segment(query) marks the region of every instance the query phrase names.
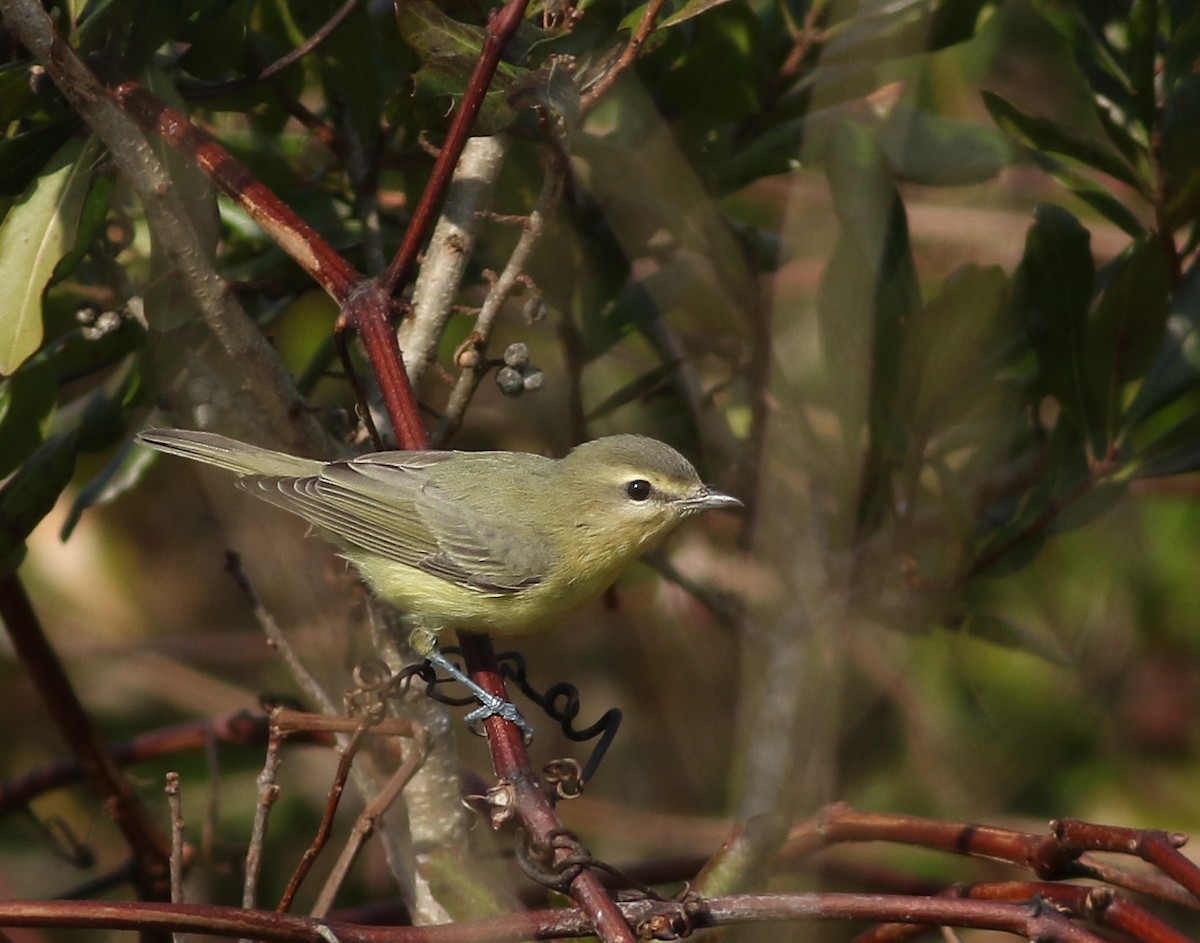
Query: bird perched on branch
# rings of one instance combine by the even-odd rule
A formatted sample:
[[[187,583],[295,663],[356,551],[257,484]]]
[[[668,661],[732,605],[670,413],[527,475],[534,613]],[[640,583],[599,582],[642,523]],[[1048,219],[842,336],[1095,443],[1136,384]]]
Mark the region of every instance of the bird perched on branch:
[[[582,444],[560,460],[516,452],[401,451],[370,453],[348,460],[324,462],[272,451],[207,432],[155,428],[138,434],[139,443],[235,473],[242,490],[305,518],[337,545],[378,597],[404,611],[413,649],[466,685],[483,705],[467,718],[474,721],[497,714],[530,730],[514,705],[481,689],[437,650],[438,633],[451,628],[507,635],[536,632],[602,593],[629,563],[655,544],[686,517],[706,509],[740,507],[741,501],[705,486],[690,463],[669,445],[637,435],[615,435]]]

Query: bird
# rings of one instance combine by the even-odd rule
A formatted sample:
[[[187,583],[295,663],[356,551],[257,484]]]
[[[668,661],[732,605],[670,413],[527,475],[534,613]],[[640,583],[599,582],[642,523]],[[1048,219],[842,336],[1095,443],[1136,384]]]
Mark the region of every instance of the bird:
[[[267,449],[209,432],[162,428],[142,430],[135,439],[145,446],[232,472],[243,491],[304,518],[339,548],[378,598],[402,610],[413,650],[463,683],[482,704],[466,718],[473,723],[496,714],[518,724],[529,738],[531,729],[514,705],[483,690],[439,652],[437,636],[450,627],[507,636],[542,631],[582,605],[601,595],[627,566],[688,517],[704,510],[742,507],[741,500],[705,485],[692,464],[671,446],[643,435],[619,434],[584,442],[559,460],[532,453],[501,451],[380,451],[336,461],[319,461]]]

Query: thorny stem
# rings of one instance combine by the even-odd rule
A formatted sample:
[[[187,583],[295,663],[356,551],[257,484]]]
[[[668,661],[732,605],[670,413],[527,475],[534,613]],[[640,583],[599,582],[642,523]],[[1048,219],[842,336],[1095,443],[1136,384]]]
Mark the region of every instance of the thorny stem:
[[[105,747],[100,735],[79,700],[61,663],[45,635],[22,584],[14,572],[0,578],[0,621],[6,628],[16,653],[59,731],[79,761],[82,772],[90,787],[103,801],[134,856],[133,878],[140,898],[148,900],[167,900],[169,893],[170,842],[162,833]]]

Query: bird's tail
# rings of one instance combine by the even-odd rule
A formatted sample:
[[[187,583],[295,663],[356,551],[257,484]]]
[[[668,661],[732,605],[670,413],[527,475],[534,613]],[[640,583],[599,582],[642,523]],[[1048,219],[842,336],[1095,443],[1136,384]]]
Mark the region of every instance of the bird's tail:
[[[265,449],[212,433],[163,428],[144,430],[135,437],[138,442],[159,451],[215,466],[233,472],[239,476],[252,475],[292,478],[318,475],[324,463]]]

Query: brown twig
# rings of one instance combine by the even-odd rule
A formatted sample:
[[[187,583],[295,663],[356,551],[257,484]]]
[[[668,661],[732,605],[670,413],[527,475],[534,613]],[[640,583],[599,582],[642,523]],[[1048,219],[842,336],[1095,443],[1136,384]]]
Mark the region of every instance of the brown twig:
[[[422,766],[432,744],[427,731],[422,725],[412,724],[410,730],[414,741],[401,764],[391,776],[385,785],[363,810],[356,821],[350,837],[324,885],[313,908],[313,916],[322,917],[330,910],[337,891],[341,886],[362,845],[373,831],[379,821]]]
[[[340,802],[344,792],[352,764],[361,742],[371,723],[371,717],[362,717],[357,723],[348,741],[342,749],[335,775],[328,794],[322,818],[312,842],[302,856],[276,908],[277,912],[288,912],[301,885],[327,843]]]
[[[611,67],[595,81],[589,90],[581,96],[580,107],[581,114],[586,114],[596,105],[600,98],[614,86],[619,76],[634,62],[641,47],[654,29],[666,0],[649,0],[645,13],[621,54]]]
[[[363,282],[363,276],[331,247],[323,238],[272,191],[258,180],[248,169],[185,116],[158,99],[138,83],[126,80],[112,89],[111,93],[121,108],[144,128],[153,132],[187,157],[233,200],[339,304],[345,304],[355,286]]]
[[[331,936],[341,943],[515,943],[519,940],[582,937],[595,933],[588,916],[578,908],[516,913],[484,920],[425,927],[379,927],[319,920],[291,915],[216,906],[72,901],[37,902],[0,900],[0,926],[181,930],[209,935],[239,936],[284,943],[328,943]],[[640,901],[618,905],[623,919],[641,928],[648,938],[656,932],[661,939],[673,939],[697,929],[753,923],[776,923],[819,920],[865,920],[999,930],[1046,943],[1099,943],[1100,938],[1052,908],[1033,901],[1018,903],[964,899],[829,893],[748,895],[715,898],[684,905],[676,901]]]
[[[508,0],[489,20],[484,31],[484,41],[480,56],[436,159],[430,178],[415,209],[400,246],[380,283],[386,293],[394,297],[406,286],[425,235],[433,224],[434,216],[449,186],[452,175],[490,86],[504,49],[521,24],[529,0]]]
[[[1047,835],[968,823],[859,811],[843,803],[834,803],[793,831],[781,854],[792,857],[809,854],[820,848],[842,842],[886,841],[1000,861],[1028,869],[1044,880],[1090,878],[1158,896],[1200,910],[1200,869],[1178,851],[1186,837],[1151,829],[1135,829],[1070,820],[1052,821]],[[1168,880],[1159,880],[1110,867],[1099,867],[1083,856],[1096,851],[1133,855],[1155,865]]]
[[[563,828],[530,762],[522,734],[517,726],[494,715],[484,721],[496,776],[511,788],[514,811],[531,841],[547,847],[553,845],[550,837]],[[596,873],[584,868],[570,881],[570,894],[592,920],[595,933],[607,943],[633,943],[636,937],[613,900],[609,897]],[[507,699],[507,694],[489,638],[474,633],[459,632],[458,637],[465,661],[475,682],[491,693]],[[571,853],[561,848],[549,863],[553,868]]]
[[[218,720],[190,722],[140,735],[124,742],[108,746],[107,751],[115,764],[125,766],[182,752],[204,748],[210,743],[223,743],[240,746],[262,745],[268,737],[268,720],[266,716],[240,712]],[[0,816],[23,808],[32,800],[43,793],[81,781],[84,777],[84,770],[78,757],[56,762],[13,779],[0,782]]]
[[[258,794],[250,840],[247,850],[243,888],[242,907],[248,909],[256,907],[258,878],[260,873],[265,839],[270,812],[279,795],[279,788],[275,781],[281,760],[280,749],[284,736],[276,727],[272,726],[262,770],[257,778]]]
[[[358,4],[358,0],[344,0],[342,5],[327,21],[305,40],[296,47],[255,74],[223,82],[217,82],[189,88],[185,92],[185,97],[192,98],[209,97],[233,93],[269,79],[300,60],[318,47],[346,18]]]
[[[170,842],[161,831],[106,748],[101,736],[80,702],[62,665],[46,637],[21,583],[15,573],[0,577],[0,621],[6,628],[17,655],[60,733],[78,760],[84,778],[103,802],[134,856],[133,878],[140,898],[148,900],[169,900],[169,880]]]

